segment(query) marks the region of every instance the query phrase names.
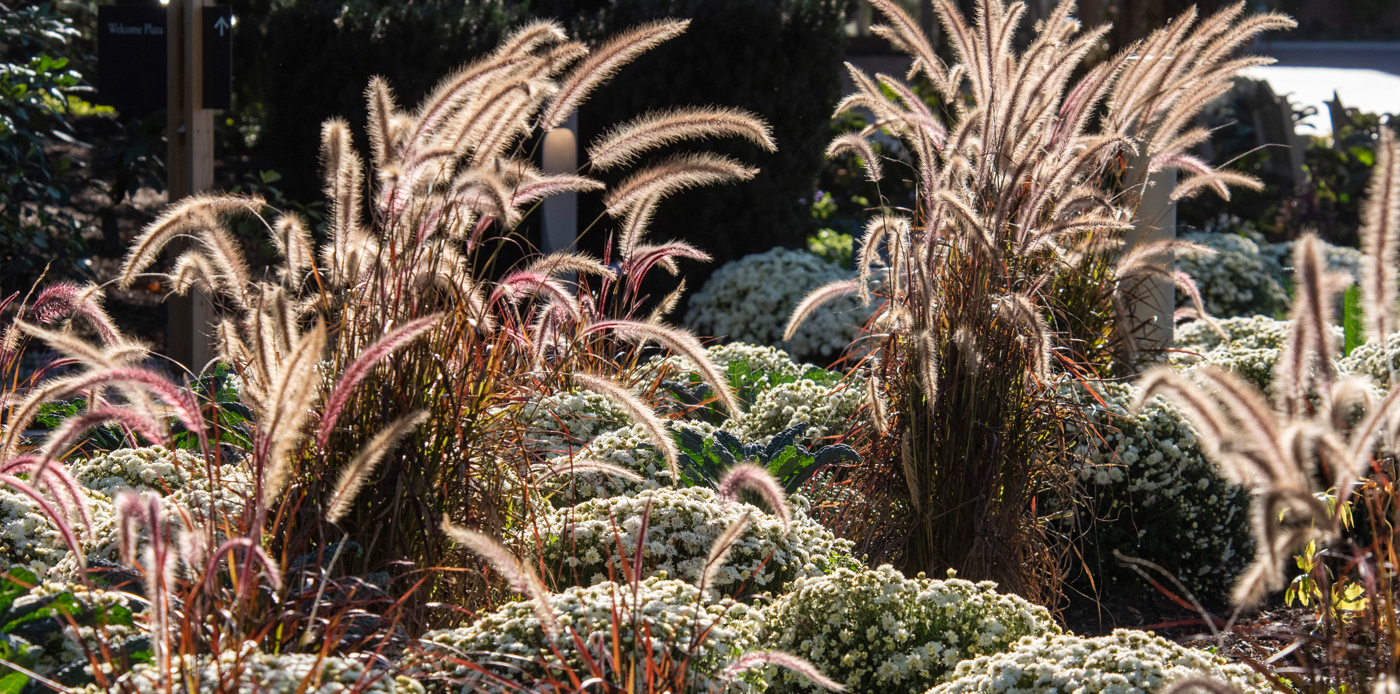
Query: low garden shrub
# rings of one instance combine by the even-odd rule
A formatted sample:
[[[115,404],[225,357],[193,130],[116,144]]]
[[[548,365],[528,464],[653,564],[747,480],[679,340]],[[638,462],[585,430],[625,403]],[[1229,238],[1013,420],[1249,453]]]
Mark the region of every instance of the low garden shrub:
[[[630,571],[634,553],[641,547],[641,567],[646,576],[661,573],[699,584],[713,542],[743,513],[751,513],[751,524],[739,538],[712,585],[718,595],[742,595],[781,592],[791,581],[804,576],[822,575],[841,567],[858,565],[850,555],[851,542],[837,538],[807,515],[806,501],[800,495],[789,498],[793,518],[788,529],[772,514],[745,503],[725,501],[709,488],[693,487],[683,489],[661,488],[636,494],[587,501],[570,508],[554,510],[540,519],[538,533],[543,542],[541,551],[546,563],[564,584],[590,585],[623,578]],[[638,541],[645,526],[645,538]]]
[[[811,290],[830,282],[854,278],[854,273],[804,250],[774,249],[748,256],[721,266],[690,300],[685,324],[697,332],[724,340],[775,346],[800,359],[831,360],[839,356],[853,340],[873,311],[864,307],[853,297],[833,302],[812,316],[789,340],[781,339],[786,319]]]
[[[887,564],[875,569],[841,567],[827,575],[800,579],[766,611],[767,620],[763,637],[763,645],[806,657],[829,677],[844,684],[851,692],[921,692],[943,681],[959,662],[977,656],[1005,651],[1023,637],[1061,633],[1048,611],[1019,597],[996,593],[995,584],[954,579],[906,578]],[[818,690],[797,675],[773,671],[768,691],[775,693]]]
[[[1245,694],[1264,694],[1273,690],[1252,669],[1201,650],[1184,647],[1142,631],[1116,630],[1109,636],[1086,638],[1065,634],[1047,634],[1020,641],[1005,652],[977,657],[959,664],[947,682],[929,690],[927,694],[1060,694],[1064,692],[1105,692],[1142,693],[1157,692],[1174,682],[1190,677],[1208,677],[1228,685]]]

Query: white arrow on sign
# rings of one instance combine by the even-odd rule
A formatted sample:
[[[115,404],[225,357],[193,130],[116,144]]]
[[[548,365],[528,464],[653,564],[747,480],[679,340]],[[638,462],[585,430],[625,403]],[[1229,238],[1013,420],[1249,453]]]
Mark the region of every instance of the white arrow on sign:
[[[220,16],[214,26],[218,30],[220,37],[224,36],[226,31],[231,28],[225,16]]]

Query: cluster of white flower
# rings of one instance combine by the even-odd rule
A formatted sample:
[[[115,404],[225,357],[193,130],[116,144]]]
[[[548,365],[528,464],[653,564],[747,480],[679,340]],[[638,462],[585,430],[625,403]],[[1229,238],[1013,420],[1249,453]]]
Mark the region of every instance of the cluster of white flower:
[[[1173,346],[1178,351],[1171,354],[1170,360],[1173,365],[1188,368],[1208,364],[1234,373],[1244,378],[1266,393],[1271,391],[1274,373],[1289,327],[1289,321],[1260,316],[1228,318],[1217,322],[1229,337],[1221,336],[1201,321],[1192,322],[1177,329]],[[1337,338],[1341,338],[1341,329],[1334,328]]]
[[[631,493],[675,484],[668,466],[657,452],[651,438],[642,424],[636,424],[601,434],[588,443],[575,454],[575,460],[604,462],[637,472],[645,479],[640,484],[597,472],[581,472],[562,475],[546,480],[543,490],[554,495],[551,499],[572,504],[622,493]],[[672,431],[683,428],[695,431],[704,436],[712,436],[717,427],[704,422],[690,421],[665,423]],[[550,460],[549,465],[553,467],[566,467],[568,458],[561,456]]]
[[[1272,316],[1286,309],[1288,297],[1282,283],[1282,269],[1272,255],[1260,248],[1269,245],[1255,232],[1248,230],[1242,233],[1193,232],[1182,234],[1181,240],[1194,242],[1216,251],[1213,255],[1194,253],[1183,254],[1178,261],[1178,269],[1184,271],[1196,281],[1207,311],[1215,317],[1247,316],[1258,314]],[[1188,297],[1178,290],[1177,305],[1190,305]]]
[[[661,488],[630,496],[595,499],[567,509],[557,510],[541,518],[539,532],[544,541],[541,554],[561,578],[580,584],[597,584],[629,572],[618,552],[619,545],[632,553],[645,520],[646,536],[642,543],[643,569],[650,574],[661,572],[699,584],[709,552],[720,535],[745,512],[751,513],[750,525],[735,543],[712,585],[717,594],[730,596],[768,591],[777,592],[797,577],[823,575],[840,566],[855,566],[849,541],[838,539],[806,514],[806,501],[800,495],[791,497],[792,520],[786,533],[779,519],[749,504],[724,501],[710,488],[695,487],[682,489]]]
[[[549,597],[550,606],[561,626],[578,635],[593,662],[609,662],[615,632],[622,658],[651,658],[654,664],[668,658],[675,664],[684,659],[696,679],[692,691],[707,691],[712,674],[755,646],[762,610],[726,599],[709,603],[692,584],[658,575],[631,585],[607,582],[589,587],[572,587]],[[567,634],[553,642],[564,662],[555,657],[530,601],[508,603],[466,627],[430,632],[421,639],[422,653],[406,658],[404,671],[443,691],[472,691],[472,681],[481,682],[479,673],[453,661],[472,661],[501,677],[515,681],[546,675],[536,661],[545,658],[553,676],[568,681],[565,664],[583,680],[590,676],[576,641]],[[615,672],[630,672],[626,662],[612,665]],[[634,662],[638,672],[646,671],[644,662]]]
[[[853,278],[854,274],[807,251],[775,248],[766,252],[747,256],[720,267],[699,291],[691,297],[684,324],[700,333],[726,340],[779,346],[798,358],[834,357],[847,347],[873,312],[871,308],[862,306],[854,296],[831,301],[809,317],[789,342],[780,339],[794,308],[812,289],[829,282]]]
[[[572,390],[545,396],[520,406],[514,415],[525,434],[527,444],[531,450],[550,455],[566,455],[601,434],[627,426],[633,421],[622,408],[604,395],[586,390]]]
[[[1374,384],[1386,389],[1391,386],[1390,371],[1392,367],[1400,374],[1400,332],[1388,334],[1386,342],[1387,347],[1384,354],[1379,341],[1369,342],[1356,346],[1349,355],[1340,358],[1337,363],[1340,371],[1351,374],[1369,376]],[[1386,353],[1390,359],[1390,368],[1386,363]]]
[[[906,578],[887,564],[875,570],[839,568],[828,576],[801,579],[767,610],[763,647],[786,651],[808,659],[827,676],[845,685],[849,691],[922,691],[943,681],[958,662],[975,656],[1005,651],[1021,637],[1061,633],[1047,610],[1016,596],[998,594],[992,582],[973,583],[958,579]],[[818,691],[804,678],[790,672],[769,670],[769,692]]]
[[[220,521],[240,514],[253,487],[249,471],[238,465],[225,465],[216,469],[218,480],[210,480],[203,464],[195,457],[182,451],[172,452],[158,445],[139,449],[123,449],[70,463],[70,470],[86,499],[92,522],[90,529],[75,520],[72,525],[88,557],[114,561],[119,557],[119,538],[114,500],[121,491],[153,492],[165,496],[165,503],[174,509],[170,515],[200,522],[208,515],[211,502]],[[42,578],[75,579],[78,565],[57,527],[30,497],[0,486],[0,571],[15,565],[25,565]]]
[[[66,595],[73,602],[65,603],[78,626],[66,624],[47,633],[33,628],[37,623],[24,630],[24,635],[13,633],[7,635],[10,646],[15,653],[32,652],[31,648],[41,649],[42,653],[32,667],[39,675],[50,676],[69,666],[89,663],[85,652],[99,652],[103,647],[118,651],[133,640],[144,638],[147,632],[135,624],[114,623],[122,620],[111,620],[99,628],[90,625],[85,616],[101,611],[110,614],[118,610],[140,609],[127,594],[77,584],[48,581],[37,584],[26,594],[15,599],[10,608],[18,615]]]
[[[1248,667],[1229,663],[1223,658],[1201,650],[1184,647],[1144,632],[1128,630],[1117,630],[1108,636],[1089,638],[1061,634],[1045,635],[1023,640],[1005,652],[982,656],[959,663],[949,681],[930,690],[927,694],[1057,694],[1064,692],[1111,692],[1123,694],[1151,694],[1174,682],[1189,677],[1208,677],[1232,686],[1236,691],[1252,694],[1263,694],[1270,690],[1265,680]]]
[[[1329,271],[1343,273],[1349,275],[1354,283],[1359,283],[1361,278],[1361,266],[1362,254],[1359,249],[1342,246],[1337,246],[1324,242],[1323,247],[1326,265]],[[1293,240],[1273,245],[1273,251],[1283,264],[1290,263],[1295,244]]]
[[[351,692],[370,692],[386,694],[425,694],[425,687],[408,676],[395,676],[383,671],[366,672],[367,668],[360,661],[334,656],[322,657],[314,653],[267,654],[259,651],[253,642],[246,642],[240,651],[224,651],[217,658],[184,656],[182,672],[190,674],[196,682],[200,694],[233,692],[237,694],[347,694]],[[118,678],[112,691],[135,692],[143,694],[165,691],[159,676],[159,667],[148,664],[138,664]],[[108,690],[90,685],[79,692],[95,694]]]
[[[759,393],[748,411],[736,417],[723,427],[745,442],[764,442],[783,430],[801,423],[809,425],[800,438],[808,444],[824,437],[845,433],[850,427],[852,418],[864,403],[866,397],[864,385],[851,378],[834,386],[826,386],[807,379],[792,381]]]
[[[820,438],[846,433],[852,417],[865,401],[864,381],[850,376],[844,382],[830,385],[802,377],[818,367],[794,362],[786,352],[775,348],[741,343],[732,343],[708,348],[709,356],[722,368],[728,368],[734,361],[745,360],[750,371],[741,380],[751,391],[745,391],[753,401],[746,412],[739,413],[718,426],[746,443],[764,442],[783,430],[801,423],[809,425],[798,441],[805,445],[814,445]],[[672,356],[663,361],[678,374],[698,383],[694,365],[688,359]],[[663,360],[653,359],[652,368],[659,366]]]
[[[1096,431],[1087,432],[1075,451],[1082,461],[1078,476],[1089,498],[1090,545],[1083,549],[1091,568],[1116,581],[1131,574],[1119,566],[1112,553],[1114,549],[1158,563],[1200,594],[1223,594],[1251,558],[1253,543],[1248,520],[1250,497],[1244,489],[1226,482],[1200,449],[1194,429],[1177,408],[1156,397],[1135,414],[1127,410],[1138,390],[1127,384],[1095,384],[1096,395],[1080,391],[1076,393]]]

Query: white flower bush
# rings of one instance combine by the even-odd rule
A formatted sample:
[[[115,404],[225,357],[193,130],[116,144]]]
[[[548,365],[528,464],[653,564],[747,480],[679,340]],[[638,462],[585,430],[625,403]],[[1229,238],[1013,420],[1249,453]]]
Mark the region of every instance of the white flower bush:
[[[796,305],[813,289],[826,283],[854,277],[854,273],[804,250],[775,248],[766,252],[747,256],[720,267],[690,300],[685,324],[696,332],[724,340],[778,346],[800,359],[836,357],[850,344],[873,311],[852,296],[829,303],[808,319],[790,341],[781,340],[783,330]]]
[[[38,583],[24,595],[16,598],[10,607],[13,614],[25,614],[61,599],[60,605],[78,626],[53,619],[46,620],[54,628],[44,631],[44,622],[36,621],[23,630],[25,634],[7,633],[8,644],[15,654],[40,653],[31,668],[40,675],[51,677],[67,668],[79,667],[91,672],[84,647],[91,652],[99,652],[103,647],[117,653],[125,646],[145,637],[148,633],[129,618],[130,612],[142,609],[130,595],[77,584],[50,581]],[[88,617],[98,613],[113,615],[117,611],[123,611],[128,617],[103,620],[103,625],[98,629]]]
[[[604,395],[590,391],[576,389],[542,397],[520,406],[515,412],[516,421],[525,433],[526,443],[530,450],[550,455],[566,455],[601,434],[630,425],[632,421],[625,410]]]
[[[762,610],[726,599],[709,603],[694,585],[657,574],[634,585],[607,582],[588,587],[572,587],[549,597],[550,607],[566,633],[554,643],[564,661],[555,656],[530,601],[510,602],[467,627],[429,632],[420,641],[420,652],[405,659],[405,671],[439,692],[477,691],[472,684],[482,682],[480,674],[454,660],[472,661],[506,679],[525,682],[547,673],[534,661],[542,657],[550,666],[550,674],[566,682],[570,681],[562,666],[572,668],[582,681],[590,676],[577,643],[567,632],[572,631],[586,645],[589,658],[595,662],[611,661],[614,609],[618,614],[616,633],[624,662],[617,667],[625,672],[630,661],[644,671],[646,657],[656,664],[670,657],[675,663],[685,658],[696,682],[695,691],[706,691],[714,673],[756,645]]]
[[[1265,393],[1271,393],[1275,367],[1280,356],[1289,325],[1288,321],[1259,316],[1221,319],[1217,323],[1229,336],[1223,338],[1202,321],[1194,321],[1178,328],[1174,340],[1174,352],[1168,356],[1173,365],[1188,369],[1202,365],[1211,365],[1234,373],[1248,380]],[[1340,340],[1341,334],[1339,328],[1335,333]]]
[[[575,454],[574,460],[604,462],[633,471],[643,477],[643,482],[638,483],[597,472],[581,472],[559,475],[544,481],[542,489],[560,503],[576,504],[588,500],[676,485],[668,466],[656,450],[653,441],[642,424],[633,425],[601,434],[588,443]],[[712,436],[717,427],[704,422],[688,421],[681,422],[671,421],[666,423],[669,430],[689,429],[707,437]],[[548,464],[553,467],[567,467],[569,458],[564,455],[549,459]]]
[[[837,538],[807,515],[806,500],[795,494],[790,500],[793,518],[786,534],[779,519],[749,504],[722,500],[710,488],[694,487],[682,489],[662,488],[628,496],[592,500],[573,507],[553,511],[540,519],[539,536],[543,539],[542,556],[560,580],[583,585],[598,584],[627,575],[646,514],[646,535],[641,545],[643,570],[648,575],[665,574],[699,584],[708,555],[720,535],[745,512],[751,513],[751,523],[733,547],[711,586],[718,595],[733,596],[763,592],[779,592],[797,577],[823,575],[841,566],[859,565],[850,556],[851,542]],[[629,555],[627,567],[618,553],[619,544]]]
[[[269,654],[260,652],[254,642],[245,642],[241,651],[226,651],[217,658],[184,656],[183,670],[197,682],[199,694],[235,692],[239,694],[348,694],[352,692],[365,692],[381,694],[424,694],[426,690],[423,685],[409,677],[381,671],[366,673],[367,667],[357,660],[332,656],[323,658],[314,653]],[[135,692],[139,694],[153,694],[164,691],[157,666],[142,663],[136,665],[118,678],[112,691]],[[94,684],[77,691],[95,693],[107,691]],[[308,680],[313,684],[302,686]]]
[[[1205,676],[1227,684],[1245,694],[1264,694],[1271,691],[1264,679],[1246,666],[1228,663],[1224,658],[1199,650],[1181,646],[1144,632],[1117,629],[1109,636],[1086,638],[1064,634],[1045,635],[1022,640],[1005,652],[982,656],[959,663],[949,681],[929,690],[927,694],[1050,694],[1102,692],[1117,694],[1152,694],[1177,681],[1188,677]]]
[[[1096,396],[1079,390],[1076,394],[1095,430],[1084,432],[1076,451],[1081,460],[1077,476],[1088,498],[1087,517],[1080,517],[1086,533],[1085,556],[1101,587],[1125,580],[1138,581],[1130,569],[1121,568],[1112,550],[1158,563],[1200,595],[1224,595],[1252,557],[1253,545],[1249,520],[1250,496],[1243,488],[1228,483],[1201,451],[1194,428],[1178,409],[1159,398],[1152,399],[1135,415],[1127,410],[1139,390],[1129,384],[1094,384]]]
[[[1369,376],[1374,384],[1385,390],[1391,386],[1390,369],[1394,368],[1400,375],[1400,333],[1391,333],[1386,340],[1387,348],[1383,351],[1379,342],[1369,342],[1356,346],[1349,355],[1340,358],[1337,363],[1339,370],[1349,374]],[[1386,362],[1386,353],[1390,359],[1390,367]]]
[[[114,562],[119,558],[119,538],[114,500],[121,491],[151,492],[164,496],[171,517],[201,522],[208,515],[211,499],[219,521],[241,513],[253,486],[249,472],[240,465],[224,465],[217,470],[220,479],[212,483],[201,460],[188,453],[153,446],[139,449],[125,449],[67,463],[87,500],[93,527],[87,528],[76,518],[70,522],[88,557]],[[65,580],[77,578],[77,564],[57,527],[30,498],[0,486],[0,572],[16,565],[26,566],[42,578]]]
[[[980,655],[1005,651],[1021,637],[1061,633],[1047,610],[1013,595],[997,594],[994,583],[905,577],[886,564],[875,570],[839,568],[827,576],[799,579],[788,592],[767,609],[763,647],[786,651],[808,659],[828,676],[855,692],[921,692],[943,681],[960,661]],[[801,676],[783,670],[769,669],[769,692],[820,691]]]
[[[745,442],[765,442],[784,429],[803,423],[809,426],[798,439],[809,445],[825,437],[843,434],[851,428],[855,414],[866,401],[864,384],[854,379],[828,386],[806,378],[789,383],[781,384],[758,395],[748,411],[732,419],[730,424],[723,427]]]
[[[1184,254],[1177,260],[1177,268],[1187,273],[1196,281],[1206,309],[1214,317],[1249,316],[1259,314],[1273,316],[1287,309],[1289,299],[1283,285],[1282,269],[1274,256],[1260,248],[1267,245],[1257,233],[1244,234],[1208,232],[1191,232],[1180,235],[1181,240],[1194,242],[1216,251],[1213,255],[1193,252]],[[1188,297],[1178,290],[1177,305],[1190,305]]]

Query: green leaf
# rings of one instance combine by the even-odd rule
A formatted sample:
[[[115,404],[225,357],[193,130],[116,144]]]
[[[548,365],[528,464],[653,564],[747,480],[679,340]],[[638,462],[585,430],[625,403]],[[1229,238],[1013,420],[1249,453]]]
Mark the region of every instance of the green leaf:
[[[1343,317],[1344,339],[1344,354],[1349,355],[1354,348],[1364,343],[1364,319],[1359,287],[1353,285],[1347,289],[1344,295],[1344,313]]]
[[[30,678],[28,676],[18,672],[12,672],[0,678],[0,694],[20,694],[30,682]]]

